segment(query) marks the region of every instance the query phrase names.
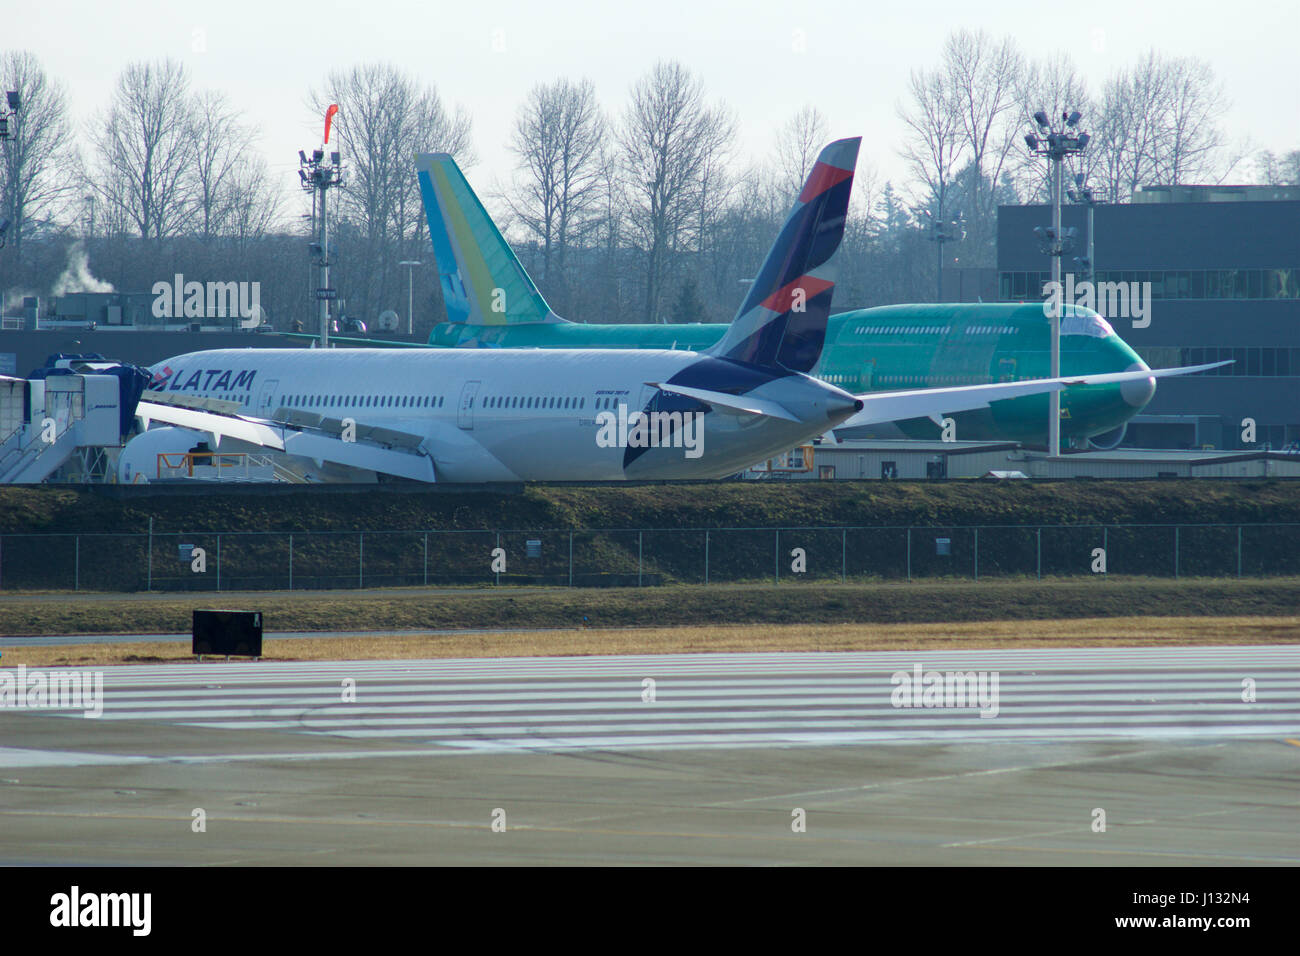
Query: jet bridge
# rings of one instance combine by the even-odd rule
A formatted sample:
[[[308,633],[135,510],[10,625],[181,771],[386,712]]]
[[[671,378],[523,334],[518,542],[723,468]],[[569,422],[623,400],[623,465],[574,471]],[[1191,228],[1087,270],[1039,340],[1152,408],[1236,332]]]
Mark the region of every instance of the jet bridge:
[[[123,446],[123,438],[132,425],[136,403],[149,377],[136,367],[103,360],[101,356],[56,356],[29,378],[0,377],[0,483],[38,483],[54,477],[86,481],[102,480],[113,472],[107,459]]]

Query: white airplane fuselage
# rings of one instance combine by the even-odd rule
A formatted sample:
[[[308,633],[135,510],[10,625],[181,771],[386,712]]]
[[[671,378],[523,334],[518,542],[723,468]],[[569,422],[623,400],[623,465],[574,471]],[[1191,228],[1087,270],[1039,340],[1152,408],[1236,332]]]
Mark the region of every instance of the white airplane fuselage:
[[[201,351],[178,356],[153,365],[154,381],[143,400],[158,394],[236,401],[241,415],[272,422],[287,418],[279,410],[287,409],[421,436],[438,481],[601,480],[722,477],[822,434],[855,412],[855,396],[811,377],[682,351],[528,350],[246,349]],[[650,448],[604,447],[598,439],[605,419],[659,408],[699,415],[698,453],[681,444]],[[776,403],[799,420],[742,412],[664,392],[649,383],[671,383]]]

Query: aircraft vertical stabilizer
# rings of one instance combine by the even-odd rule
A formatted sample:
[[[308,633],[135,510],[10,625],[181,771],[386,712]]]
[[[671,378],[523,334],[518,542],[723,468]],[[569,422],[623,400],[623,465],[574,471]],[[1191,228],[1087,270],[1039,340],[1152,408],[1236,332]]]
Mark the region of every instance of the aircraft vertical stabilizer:
[[[505,325],[564,321],[553,313],[476,196],[452,157],[446,153],[416,155],[417,176],[428,222],[449,321],[474,325]]]
[[[706,351],[711,355],[766,367],[778,366],[793,372],[808,373],[817,365],[824,344],[835,276],[834,255],[842,239],[861,137],[835,141],[822,150],[791,212],[733,322],[719,342]]]

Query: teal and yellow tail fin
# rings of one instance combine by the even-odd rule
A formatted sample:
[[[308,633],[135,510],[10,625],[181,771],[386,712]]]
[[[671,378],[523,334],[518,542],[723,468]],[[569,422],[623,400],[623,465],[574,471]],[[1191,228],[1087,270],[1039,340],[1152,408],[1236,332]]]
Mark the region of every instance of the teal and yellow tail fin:
[[[554,314],[492,221],[452,157],[447,153],[417,154],[416,168],[449,320],[470,325],[509,325],[564,321]]]

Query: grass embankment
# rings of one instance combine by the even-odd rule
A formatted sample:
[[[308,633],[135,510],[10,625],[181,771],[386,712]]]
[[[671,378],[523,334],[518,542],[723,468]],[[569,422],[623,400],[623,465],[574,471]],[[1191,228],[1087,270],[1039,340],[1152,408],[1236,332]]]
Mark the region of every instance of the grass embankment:
[[[95,595],[6,597],[0,604],[0,634],[8,636],[54,634],[189,633],[194,608],[235,607],[262,611],[267,632],[546,628],[600,628],[750,624],[775,625],[939,623],[1070,620],[1129,617],[1273,617],[1300,614],[1300,579],[1086,579],[995,579],[876,584],[822,585],[805,582],[770,585],[673,586],[641,589],[574,589],[440,592],[435,590],[229,594],[172,596]]]
[[[1300,482],[1283,480],[1112,481],[1076,480],[1012,482],[953,481],[949,482],[717,482],[613,486],[526,486],[514,491],[429,490],[413,485],[170,489],[141,486],[86,489],[46,486],[0,488],[0,534],[48,532],[144,533],[152,517],[156,534],[181,532],[531,529],[892,526],[909,525],[1300,522]]]

